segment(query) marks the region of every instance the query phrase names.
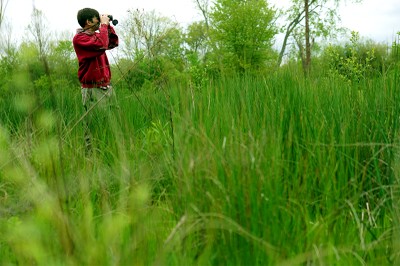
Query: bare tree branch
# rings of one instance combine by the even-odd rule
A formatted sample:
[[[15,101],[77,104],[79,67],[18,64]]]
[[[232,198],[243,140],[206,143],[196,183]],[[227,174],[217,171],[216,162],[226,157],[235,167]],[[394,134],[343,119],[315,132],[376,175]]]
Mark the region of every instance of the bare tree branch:
[[[196,3],[198,8],[201,12],[204,18],[205,23],[207,31],[208,31],[209,27],[209,0],[195,0]]]
[[[4,20],[5,12],[6,9],[8,4],[8,0],[0,0],[0,28],[1,30],[2,26]]]

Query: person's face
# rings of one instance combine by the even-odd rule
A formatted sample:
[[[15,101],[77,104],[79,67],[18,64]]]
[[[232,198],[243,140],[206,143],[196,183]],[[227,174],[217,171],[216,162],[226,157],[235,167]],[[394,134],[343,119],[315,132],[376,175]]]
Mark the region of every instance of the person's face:
[[[85,29],[89,30],[94,31],[98,30],[100,25],[100,20],[95,15],[91,20],[87,20],[86,22],[86,26]]]

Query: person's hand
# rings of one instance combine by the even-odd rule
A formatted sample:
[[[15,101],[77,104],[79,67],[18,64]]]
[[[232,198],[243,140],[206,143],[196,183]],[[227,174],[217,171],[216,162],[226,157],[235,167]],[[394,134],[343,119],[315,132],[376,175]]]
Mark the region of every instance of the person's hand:
[[[100,20],[101,24],[104,24],[109,25],[110,21],[110,20],[107,14],[103,14],[100,16]]]

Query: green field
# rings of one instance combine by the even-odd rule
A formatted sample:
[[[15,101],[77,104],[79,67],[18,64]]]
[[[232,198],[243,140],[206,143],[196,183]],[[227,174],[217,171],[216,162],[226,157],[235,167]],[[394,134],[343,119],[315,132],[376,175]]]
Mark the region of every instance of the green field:
[[[228,77],[209,81],[201,87],[193,87],[190,82],[172,82],[151,90],[132,91],[121,84],[115,84],[119,106],[106,110],[100,108],[93,110],[97,122],[92,126],[95,148],[91,155],[86,155],[83,136],[81,97],[79,87],[47,80],[39,91],[23,76],[14,78],[12,89],[0,102],[0,265],[395,265],[400,263],[399,160],[400,77],[396,70],[378,77],[351,83],[332,77],[315,77],[306,79],[300,74],[287,68],[268,76],[248,77]]]

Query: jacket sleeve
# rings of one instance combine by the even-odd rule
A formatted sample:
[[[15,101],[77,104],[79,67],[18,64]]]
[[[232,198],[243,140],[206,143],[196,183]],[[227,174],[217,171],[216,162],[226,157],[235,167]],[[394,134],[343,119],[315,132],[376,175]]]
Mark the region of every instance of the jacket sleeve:
[[[79,53],[78,57],[83,57],[80,59],[87,58],[96,57],[104,53],[106,49],[108,49],[109,44],[108,29],[108,25],[101,25],[100,29],[100,33],[96,33],[92,35],[84,34],[84,33],[76,35],[74,39],[74,46],[76,46],[78,50],[83,52]]]
[[[119,44],[119,40],[117,34],[116,34],[114,29],[110,24],[108,27],[108,36],[109,40],[108,49],[112,49],[118,46]]]

